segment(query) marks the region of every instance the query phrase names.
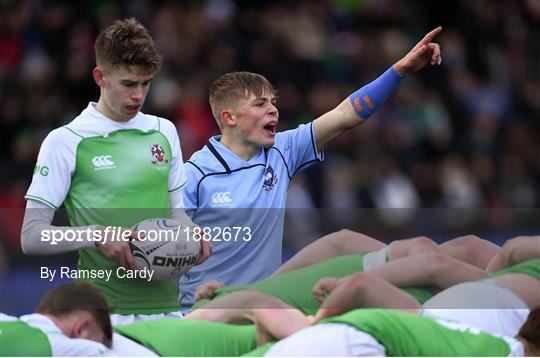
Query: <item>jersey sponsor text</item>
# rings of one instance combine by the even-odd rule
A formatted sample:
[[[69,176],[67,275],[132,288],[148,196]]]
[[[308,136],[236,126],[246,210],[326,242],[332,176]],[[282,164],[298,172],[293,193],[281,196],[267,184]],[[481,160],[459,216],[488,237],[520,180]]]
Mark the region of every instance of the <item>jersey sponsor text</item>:
[[[37,164],[34,169],[33,175],[38,174],[39,174],[46,177],[49,173],[49,168],[45,165],[43,165]]]

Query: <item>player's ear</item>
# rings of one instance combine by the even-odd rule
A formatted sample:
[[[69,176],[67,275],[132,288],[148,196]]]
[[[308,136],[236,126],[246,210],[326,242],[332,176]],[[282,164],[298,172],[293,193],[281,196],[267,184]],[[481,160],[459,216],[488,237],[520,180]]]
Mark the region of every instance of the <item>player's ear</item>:
[[[92,72],[93,77],[95,82],[99,87],[103,87],[105,83],[104,80],[104,73],[103,69],[99,67],[95,67]]]
[[[71,332],[72,334],[71,338],[88,338],[91,329],[92,319],[87,315],[81,315],[73,324],[71,328]]]
[[[220,113],[220,118],[223,124],[224,124],[227,126],[236,126],[236,121],[233,116],[232,110],[229,108],[224,108]]]

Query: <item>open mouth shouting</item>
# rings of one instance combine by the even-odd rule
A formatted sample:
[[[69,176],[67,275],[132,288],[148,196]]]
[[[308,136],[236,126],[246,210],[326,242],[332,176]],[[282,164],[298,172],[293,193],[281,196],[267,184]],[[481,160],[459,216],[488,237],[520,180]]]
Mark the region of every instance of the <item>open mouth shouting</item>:
[[[273,136],[275,136],[278,122],[277,121],[274,121],[270,122],[266,125],[264,127],[265,132],[270,135]]]

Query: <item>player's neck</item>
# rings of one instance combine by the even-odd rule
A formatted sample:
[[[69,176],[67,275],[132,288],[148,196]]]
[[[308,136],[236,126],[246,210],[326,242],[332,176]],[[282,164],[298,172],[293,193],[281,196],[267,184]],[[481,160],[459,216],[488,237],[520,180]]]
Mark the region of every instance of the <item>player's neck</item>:
[[[69,323],[65,318],[64,320],[59,318],[54,315],[41,313],[43,315],[50,319],[62,332],[64,334],[67,336],[68,336],[68,331],[69,331],[68,327],[68,323]]]
[[[110,109],[102,98],[100,96],[100,98],[96,104],[95,109],[102,114],[102,115],[115,122],[127,122],[132,118],[123,118],[119,117],[112,111]]]
[[[239,140],[235,140],[230,136],[222,135],[220,142],[223,145],[243,160],[248,161],[256,155],[260,151],[260,147],[255,145],[248,144]]]

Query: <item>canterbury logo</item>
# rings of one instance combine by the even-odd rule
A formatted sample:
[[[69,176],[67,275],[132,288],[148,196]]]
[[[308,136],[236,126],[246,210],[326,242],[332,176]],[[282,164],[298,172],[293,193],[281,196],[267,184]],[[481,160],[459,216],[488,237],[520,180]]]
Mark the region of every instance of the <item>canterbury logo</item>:
[[[111,160],[112,156],[110,155],[104,155],[102,156],[97,156],[92,159],[92,162],[96,170],[98,169],[102,169],[113,168],[116,164]]]
[[[212,202],[215,204],[228,204],[232,202],[231,193],[229,192],[217,192],[212,195]]]

